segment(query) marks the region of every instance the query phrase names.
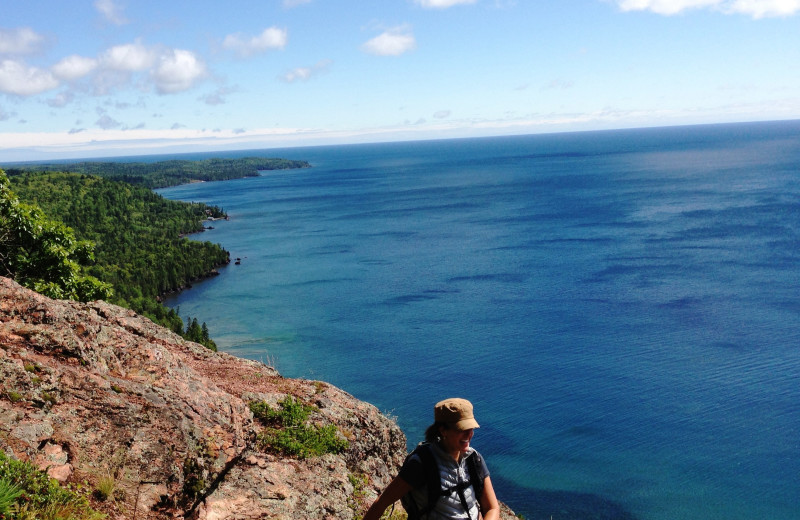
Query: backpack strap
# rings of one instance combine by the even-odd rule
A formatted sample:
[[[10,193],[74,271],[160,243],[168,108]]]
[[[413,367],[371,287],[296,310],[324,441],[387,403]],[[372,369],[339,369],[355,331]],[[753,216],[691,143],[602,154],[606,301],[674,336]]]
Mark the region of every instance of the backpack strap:
[[[479,453],[475,450],[467,460],[467,466],[469,474],[469,478],[475,493],[476,499],[480,506],[480,499],[482,495],[484,485],[484,481],[480,477],[480,468],[482,465],[482,458]]]
[[[404,495],[401,502],[408,515],[409,520],[423,519],[434,509],[439,498],[443,496],[440,483],[441,478],[437,461],[429,443],[422,442],[406,457],[406,462],[412,457],[416,455],[421,461],[425,485],[425,495],[426,499],[424,508],[419,506],[410,493]]]
[[[414,451],[417,451],[423,464],[425,471],[425,476],[427,492],[427,504],[420,512],[420,517],[425,517],[428,513],[434,509],[439,499],[443,495],[441,487],[441,477],[439,467],[432,449],[431,445],[427,443],[423,443]]]
[[[479,512],[482,513],[481,506],[481,501],[484,485],[484,481],[480,477],[480,473],[479,468],[482,464],[482,459],[480,455],[477,451],[474,451],[467,459],[466,463],[469,475],[470,484],[472,485]]]

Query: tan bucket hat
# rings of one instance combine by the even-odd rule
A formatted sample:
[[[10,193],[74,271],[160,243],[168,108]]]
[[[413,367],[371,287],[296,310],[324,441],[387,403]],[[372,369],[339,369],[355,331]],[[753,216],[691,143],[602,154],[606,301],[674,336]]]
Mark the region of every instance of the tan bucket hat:
[[[459,398],[450,398],[437,403],[434,408],[434,417],[436,422],[448,423],[458,430],[466,430],[480,427],[474,417],[472,404],[467,400]]]

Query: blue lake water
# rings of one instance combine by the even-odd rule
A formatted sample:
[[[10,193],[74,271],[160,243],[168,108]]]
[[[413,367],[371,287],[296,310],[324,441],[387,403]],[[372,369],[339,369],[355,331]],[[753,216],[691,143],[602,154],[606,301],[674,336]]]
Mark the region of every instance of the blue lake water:
[[[223,207],[231,218],[196,238],[219,243],[242,261],[166,302],[207,324],[222,351],[273,364],[286,376],[326,380],[396,417],[412,445],[421,439],[436,400],[456,395],[472,400],[481,426],[472,443],[487,459],[499,498],[530,519],[751,520],[797,520],[800,511],[800,122],[783,122],[202,154],[194,157],[264,155],[309,160],[314,168],[266,173],[256,178],[181,186],[159,191],[168,198],[208,202]]]

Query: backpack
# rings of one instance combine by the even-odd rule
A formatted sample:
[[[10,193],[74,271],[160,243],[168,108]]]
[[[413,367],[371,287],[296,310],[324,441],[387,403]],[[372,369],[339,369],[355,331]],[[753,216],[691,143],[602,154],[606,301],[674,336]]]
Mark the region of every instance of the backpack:
[[[483,481],[479,475],[479,468],[481,464],[481,456],[476,452],[471,453],[466,460],[470,480],[448,488],[442,489],[439,467],[430,444],[422,442],[405,458],[406,463],[415,454],[419,456],[424,469],[427,492],[427,503],[426,507],[420,507],[414,500],[410,492],[401,498],[401,504],[406,511],[410,520],[418,520],[424,518],[434,508],[441,497],[457,491],[465,511],[469,510],[463,490],[472,485],[479,508],[483,489]]]

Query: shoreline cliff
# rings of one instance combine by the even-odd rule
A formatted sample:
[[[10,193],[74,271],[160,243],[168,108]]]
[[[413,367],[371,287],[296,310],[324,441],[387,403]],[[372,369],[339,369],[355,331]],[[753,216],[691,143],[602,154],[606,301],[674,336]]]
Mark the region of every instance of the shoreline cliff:
[[[406,453],[406,438],[397,425],[374,407],[325,382],[285,378],[268,365],[215,352],[188,341],[132,311],[100,301],[85,303],[49,299],[6,278],[0,279],[0,448],[12,457],[30,462],[61,482],[85,482],[92,487],[102,478],[114,478],[114,497],[94,505],[114,519],[150,519],[183,518],[203,520],[242,518],[357,518],[395,474]],[[262,401],[275,407],[289,395],[310,408],[309,423],[322,426],[333,425],[348,447],[340,453],[300,459],[261,449],[257,439],[263,427],[250,410],[249,403]],[[506,509],[504,518],[515,517]]]

